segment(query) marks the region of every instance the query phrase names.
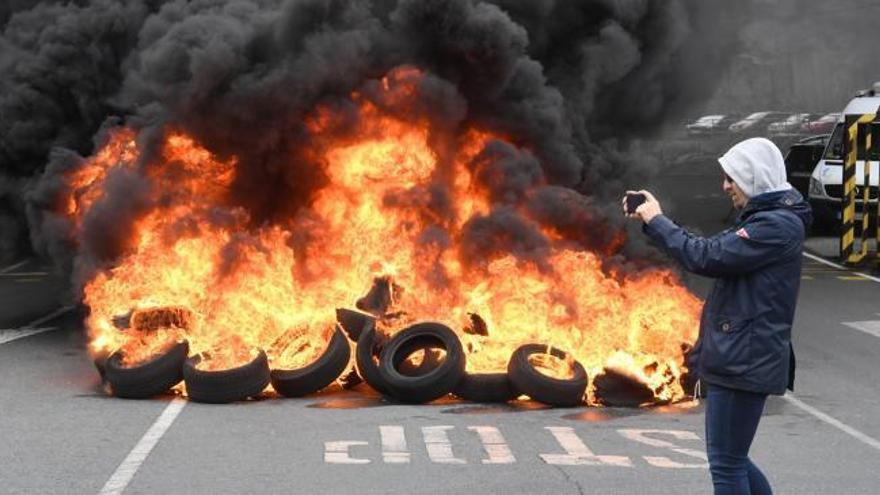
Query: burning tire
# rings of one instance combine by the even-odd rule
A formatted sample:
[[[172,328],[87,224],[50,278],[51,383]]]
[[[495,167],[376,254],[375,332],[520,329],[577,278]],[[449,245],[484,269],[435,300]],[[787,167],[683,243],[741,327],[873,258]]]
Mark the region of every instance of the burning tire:
[[[337,326],[327,348],[317,360],[302,368],[291,370],[278,369],[270,371],[270,379],[274,389],[279,393],[288,397],[299,397],[317,392],[330,384],[340,376],[348,364],[351,353],[348,342],[341,328]]]
[[[535,400],[552,406],[571,407],[582,404],[588,381],[586,372],[581,364],[576,361],[572,361],[571,365],[572,377],[563,379],[552,377],[542,373],[530,362],[529,358],[534,355],[548,353],[558,359],[565,360],[569,358],[568,354],[559,349],[541,344],[528,344],[520,347],[514,351],[508,365],[508,377],[515,390]]]
[[[453,394],[460,398],[473,402],[492,403],[496,403],[507,402],[517,398],[520,394],[514,388],[509,380],[507,373],[478,373],[476,374],[466,373],[453,391]]]
[[[375,325],[375,316],[361,311],[344,308],[336,308],[336,314],[337,321],[351,341],[357,342],[363,330],[367,328],[367,325]]]
[[[374,360],[374,356],[378,355],[376,341],[376,330],[375,325],[371,323],[363,330],[359,337],[356,348],[356,365],[357,371],[361,378],[371,387],[378,392],[384,395],[389,395],[388,390],[382,377],[379,372],[378,366]]]
[[[141,399],[155,396],[164,393],[177,384],[183,379],[182,366],[187,357],[189,350],[188,342],[184,341],[174,345],[169,349],[160,355],[136,366],[127,367],[122,364],[124,356],[123,351],[117,351],[108,357],[104,363],[104,373],[102,377],[110,385],[114,395],[123,398]],[[95,363],[100,370],[99,359],[96,358]]]
[[[423,322],[411,326],[396,334],[388,343],[382,351],[380,359],[379,372],[391,395],[400,401],[414,403],[429,402],[450,393],[463,377],[466,361],[459,337],[447,326],[432,322]],[[401,365],[413,353],[419,350],[436,349],[443,349],[446,354],[445,359],[427,373],[414,375],[406,375],[401,372]]]
[[[101,351],[95,355],[92,361],[94,365],[100,376],[102,382],[106,382],[106,369],[107,361],[109,357],[109,353],[106,351]]]
[[[261,349],[258,356],[250,362],[240,367],[218,371],[209,371],[197,369],[197,365],[201,360],[201,356],[195,356],[186,360],[183,366],[183,375],[189,398],[194,401],[208,403],[230,403],[259,395],[270,382],[270,373],[267,356]]]
[[[614,407],[638,407],[642,404],[655,402],[654,394],[649,386],[626,374],[614,369],[605,369],[602,373],[595,377],[594,382],[596,399],[603,405]]]

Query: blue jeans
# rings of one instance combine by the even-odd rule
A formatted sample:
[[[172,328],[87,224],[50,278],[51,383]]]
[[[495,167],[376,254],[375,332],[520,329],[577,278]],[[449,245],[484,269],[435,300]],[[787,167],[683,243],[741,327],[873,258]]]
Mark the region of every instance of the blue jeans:
[[[771,495],[772,490],[765,476],[748,458],[749,449],[756,432],[763,410],[767,395],[737,390],[711,385],[708,389],[705,412],[706,440],[708,457],[715,495]]]

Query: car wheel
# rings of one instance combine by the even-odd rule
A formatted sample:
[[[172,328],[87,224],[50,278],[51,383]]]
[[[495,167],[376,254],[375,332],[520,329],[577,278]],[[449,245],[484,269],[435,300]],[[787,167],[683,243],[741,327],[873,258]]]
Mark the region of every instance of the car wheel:
[[[299,397],[317,392],[329,385],[340,376],[347,366],[351,355],[349,344],[341,328],[337,325],[336,329],[326,349],[319,358],[307,366],[292,370],[276,369],[270,371],[270,381],[277,392],[288,397]]]
[[[182,367],[189,350],[188,342],[184,341],[175,344],[160,355],[147,361],[131,367],[121,365],[125,354],[121,351],[117,351],[110,355],[104,363],[104,372],[103,379],[110,384],[113,395],[123,398],[140,399],[152,397],[166,392],[182,380]],[[99,361],[96,357],[95,364],[100,368]]]
[[[573,374],[571,378],[559,379],[541,373],[528,359],[534,355],[548,353],[561,360],[568,360],[568,354],[559,349],[541,344],[528,344],[520,347],[514,351],[508,364],[508,376],[515,389],[535,400],[552,406],[571,407],[582,404],[588,381],[586,372],[581,364],[576,361],[571,362]]]
[[[400,401],[412,403],[420,403],[432,401],[451,392],[463,377],[466,362],[461,343],[457,335],[448,327],[442,324],[433,322],[421,322],[406,328],[395,335],[382,350],[380,358],[379,372],[391,395]],[[419,350],[438,349],[444,350],[446,354],[445,359],[425,374],[408,375],[401,372],[401,365],[413,353]]]
[[[375,341],[376,331],[375,325],[370,322],[361,333],[358,340],[355,352],[356,368],[359,375],[368,385],[378,392],[384,395],[389,395],[387,389],[381,376],[379,370],[377,363],[373,358],[379,354]]]
[[[263,391],[270,381],[267,355],[261,349],[258,356],[250,362],[240,367],[216,371],[201,370],[196,367],[201,360],[201,356],[195,356],[186,360],[183,367],[183,374],[189,398],[194,401],[208,403],[230,403],[259,395]]]
[[[453,391],[453,394],[462,399],[474,402],[489,403],[501,403],[510,401],[515,399],[520,395],[513,387],[508,378],[507,373],[465,373],[464,377],[462,378]]]

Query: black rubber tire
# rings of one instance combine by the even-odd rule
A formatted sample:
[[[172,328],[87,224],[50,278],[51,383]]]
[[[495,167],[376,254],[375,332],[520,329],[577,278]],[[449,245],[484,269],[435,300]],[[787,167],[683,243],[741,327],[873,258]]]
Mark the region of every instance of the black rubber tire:
[[[503,403],[516,399],[520,394],[509,381],[507,373],[466,373],[460,381],[453,391],[453,394],[462,399],[474,402],[487,403]]]
[[[373,359],[377,354],[374,349],[374,343],[376,330],[375,325],[369,324],[363,331],[359,337],[355,353],[357,371],[361,378],[371,387],[378,392],[384,395],[389,395],[388,390],[379,372],[378,366]]]
[[[348,337],[353,342],[357,342],[364,329],[369,325],[375,325],[375,316],[362,311],[345,308],[336,308],[336,319]]]
[[[646,384],[642,383],[627,375],[612,369],[606,369],[594,378],[594,391],[596,400],[601,404],[612,407],[638,407],[643,404],[655,402],[654,395],[651,389]]]
[[[349,344],[340,326],[338,325],[326,349],[318,359],[304,367],[292,370],[276,369],[270,371],[270,380],[274,388],[278,393],[287,397],[300,397],[314,393],[328,386],[341,375],[348,365],[351,355]]]
[[[541,344],[527,344],[516,349],[512,355],[508,364],[508,377],[515,390],[539,402],[557,407],[574,407],[582,404],[584,395],[588,382],[586,371],[580,363],[574,360],[573,365],[574,377],[567,379],[560,379],[547,376],[536,369],[528,360],[531,355],[548,353],[560,359],[568,359],[568,354],[559,349]]]
[[[201,370],[196,367],[200,360],[200,356],[195,356],[186,360],[183,366],[183,374],[189,399],[198,402],[218,404],[235,402],[259,395],[270,382],[270,373],[267,356],[261,349],[258,356],[250,362],[240,367],[217,371],[211,371]]]
[[[95,355],[93,359],[93,363],[99,374],[102,382],[106,382],[106,364],[109,357],[109,351],[101,351]]]
[[[403,402],[414,403],[430,402],[452,392],[464,375],[466,360],[461,343],[458,337],[448,326],[434,322],[421,322],[406,328],[395,335],[382,350],[380,358],[379,372],[392,397]],[[446,356],[442,363],[423,375],[407,376],[399,371],[400,366],[409,355],[418,350],[439,347],[446,351]]]
[[[124,356],[122,351],[117,351],[110,355],[103,364],[104,368],[103,379],[110,384],[113,395],[123,398],[142,399],[153,397],[164,393],[177,384],[183,379],[182,372],[182,366],[187,357],[189,350],[188,342],[184,341],[175,344],[162,354],[139,365],[125,368],[121,363]],[[96,366],[100,367],[96,358]]]

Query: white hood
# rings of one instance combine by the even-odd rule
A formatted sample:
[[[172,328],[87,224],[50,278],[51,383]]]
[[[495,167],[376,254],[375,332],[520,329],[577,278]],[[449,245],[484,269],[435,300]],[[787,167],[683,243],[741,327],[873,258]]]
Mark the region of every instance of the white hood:
[[[765,193],[787,190],[793,188],[787,181],[784,159],[780,149],[771,141],[764,138],[753,138],[741,142],[735,145],[718,159],[723,169],[749,198]]]

